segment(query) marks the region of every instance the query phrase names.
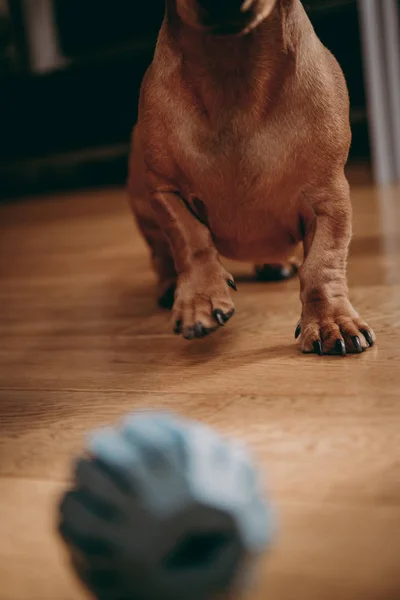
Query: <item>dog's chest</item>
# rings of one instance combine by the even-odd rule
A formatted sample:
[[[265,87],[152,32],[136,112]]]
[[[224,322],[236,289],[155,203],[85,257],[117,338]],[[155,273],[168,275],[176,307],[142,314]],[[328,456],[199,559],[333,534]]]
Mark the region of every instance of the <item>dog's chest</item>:
[[[227,116],[223,121],[215,126],[202,127],[189,119],[178,124],[173,135],[176,140],[174,147],[179,165],[183,173],[195,186],[199,185],[213,188],[217,185],[230,186],[235,179],[235,186],[243,181],[248,187],[265,180],[274,169],[274,163],[281,163],[286,149],[276,140],[279,135],[274,121],[262,127],[251,126],[245,119],[233,118],[231,122]]]
[[[179,183],[184,196],[200,219],[206,222],[216,239],[229,246],[237,246],[258,243],[267,238],[271,240],[277,236],[280,240],[287,234],[283,231],[287,226],[289,205],[283,201],[291,182],[288,172],[290,149],[279,143],[280,136],[276,124],[272,122],[262,127],[250,127],[245,120],[234,119],[213,130],[197,127],[192,123],[182,124],[175,134],[176,138],[175,153],[182,179]]]

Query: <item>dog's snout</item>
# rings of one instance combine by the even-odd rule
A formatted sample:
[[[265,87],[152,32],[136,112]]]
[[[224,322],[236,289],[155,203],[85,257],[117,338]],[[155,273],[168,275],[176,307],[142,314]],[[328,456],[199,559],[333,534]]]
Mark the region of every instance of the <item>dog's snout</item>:
[[[240,16],[246,8],[249,2],[245,0],[197,0],[200,7],[207,15],[211,20],[216,21],[231,19]]]
[[[238,35],[248,33],[264,20],[269,15],[278,0],[176,0],[179,14],[183,21],[199,29],[207,32],[212,35]]]

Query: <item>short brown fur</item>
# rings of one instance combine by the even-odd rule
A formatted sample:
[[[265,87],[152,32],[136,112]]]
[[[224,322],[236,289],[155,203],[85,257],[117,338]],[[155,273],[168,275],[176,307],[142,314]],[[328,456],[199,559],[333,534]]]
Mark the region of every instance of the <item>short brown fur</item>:
[[[374,333],[353,308],[348,298],[346,267],[352,216],[348,185],[344,172],[351,140],[348,94],[343,74],[336,60],[318,39],[299,0],[255,0],[268,14],[246,35],[219,36],[187,23],[182,17],[186,9],[196,9],[196,0],[168,0],[153,62],[147,72],[142,85],[138,120],[133,137],[129,182],[131,204],[141,230],[151,249],[154,267],[158,276],[160,297],[165,300],[175,290],[173,312],[177,332],[190,339],[210,333],[229,319],[234,311],[229,285],[233,288],[233,278],[221,264],[219,256],[261,264],[286,266],[296,262],[300,246],[304,246],[304,259],[299,271],[302,311],[297,331],[302,351],[335,354],[361,351],[374,343]]]

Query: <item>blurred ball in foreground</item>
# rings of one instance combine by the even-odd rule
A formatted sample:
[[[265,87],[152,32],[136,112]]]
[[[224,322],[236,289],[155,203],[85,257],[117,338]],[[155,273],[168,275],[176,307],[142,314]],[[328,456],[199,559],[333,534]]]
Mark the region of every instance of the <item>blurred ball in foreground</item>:
[[[272,521],[269,508],[261,496],[258,476],[250,455],[243,446],[224,439],[206,426],[167,414],[139,413],[128,417],[115,429],[105,429],[91,434],[88,449],[88,456],[78,461],[74,475],[73,487],[64,496],[61,503],[59,530],[71,553],[73,567],[83,583],[100,600],[208,600],[243,591],[253,574],[256,559],[267,547],[272,534]]]

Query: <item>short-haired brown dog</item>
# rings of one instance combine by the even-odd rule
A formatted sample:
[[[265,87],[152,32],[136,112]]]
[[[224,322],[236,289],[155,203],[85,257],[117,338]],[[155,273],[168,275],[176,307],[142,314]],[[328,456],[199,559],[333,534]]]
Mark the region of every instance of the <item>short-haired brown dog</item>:
[[[348,297],[346,266],[352,217],[348,183],[344,173],[351,139],[348,94],[343,74],[333,55],[319,42],[300,0],[166,0],[166,10],[153,61],[142,83],[138,122],[134,131],[129,180],[131,203],[139,226],[150,247],[159,283],[159,300],[162,305],[173,304],[175,331],[188,339],[203,337],[228,321],[234,312],[230,288],[236,289],[233,277],[222,266],[219,255],[264,266],[257,268],[259,278],[276,279],[292,275],[295,252],[302,243],[305,257],[299,270],[302,310],[296,331],[302,351],[329,354],[359,353],[374,343],[374,332],[352,307]]]

